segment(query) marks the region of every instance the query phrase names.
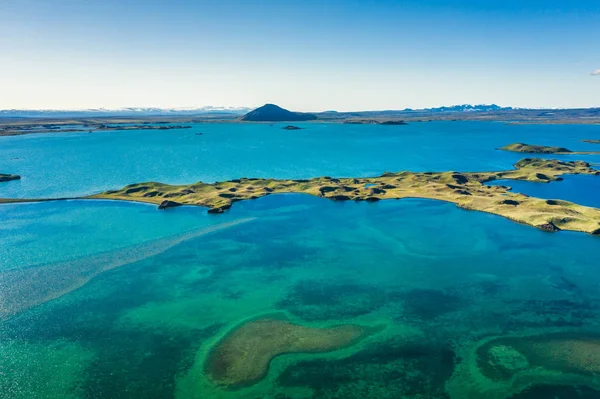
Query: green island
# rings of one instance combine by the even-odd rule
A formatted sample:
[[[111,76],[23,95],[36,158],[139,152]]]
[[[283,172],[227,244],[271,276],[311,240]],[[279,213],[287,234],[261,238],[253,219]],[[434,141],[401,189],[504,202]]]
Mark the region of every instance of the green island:
[[[566,148],[562,147],[550,146],[532,145],[521,143],[514,143],[500,148],[500,150],[514,152],[522,153],[539,154],[555,154],[562,155],[560,154],[577,155],[595,155],[600,154],[600,152],[588,151],[572,151]]]
[[[594,389],[600,388],[600,382],[596,377],[600,371],[600,336],[579,331],[574,332],[553,332],[530,336],[505,336],[483,339],[464,353],[465,360],[460,364],[446,387],[451,399],[478,397],[494,399],[502,399],[518,394],[531,387],[540,384],[570,385],[587,386]]]
[[[22,176],[10,174],[6,174],[0,173],[0,182],[5,182],[15,180],[20,180]]]
[[[210,213],[220,213],[230,208],[235,201],[254,199],[267,195],[285,193],[303,193],[338,201],[350,200],[372,202],[387,199],[420,198],[439,200],[453,203],[463,209],[480,211],[499,215],[514,221],[549,231],[570,230],[600,235],[600,209],[578,205],[567,201],[536,198],[510,191],[510,186],[488,186],[483,183],[495,180],[522,180],[544,183],[561,179],[560,175],[573,174],[600,175],[600,171],[593,169],[589,163],[582,161],[564,161],[529,158],[517,162],[513,170],[494,172],[411,172],[385,173],[379,177],[363,178],[340,178],[322,177],[304,180],[285,180],[245,178],[209,184],[200,182],[187,185],[171,185],[154,182],[132,184],[120,189],[83,197],[87,199],[107,199],[143,202],[156,204],[162,209],[183,205],[194,205],[208,207]]]
[[[261,380],[267,373],[271,360],[280,355],[295,353],[320,353],[329,352],[353,345],[370,335],[379,331],[384,327],[369,327],[351,324],[341,325],[324,328],[315,328],[292,323],[282,314],[275,314],[248,321],[236,327],[212,347],[205,364],[205,371],[214,383],[224,388],[233,389],[251,385]]]
[[[589,139],[591,140],[582,140],[582,142],[593,144],[600,144],[600,140],[593,140]]]

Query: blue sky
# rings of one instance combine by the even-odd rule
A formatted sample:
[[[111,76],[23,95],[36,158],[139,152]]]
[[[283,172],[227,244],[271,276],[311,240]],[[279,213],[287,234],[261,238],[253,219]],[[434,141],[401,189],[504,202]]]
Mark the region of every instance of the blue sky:
[[[420,108],[463,103],[489,103],[525,107],[581,107],[600,106],[600,77],[592,72],[600,69],[600,1],[478,0],[318,1],[272,0],[268,1],[204,0],[191,1],[121,0],[88,1],[70,0],[9,0],[0,2],[0,92],[0,108],[112,108],[132,106],[183,107],[207,106],[257,106],[270,101],[292,109],[308,111]]]

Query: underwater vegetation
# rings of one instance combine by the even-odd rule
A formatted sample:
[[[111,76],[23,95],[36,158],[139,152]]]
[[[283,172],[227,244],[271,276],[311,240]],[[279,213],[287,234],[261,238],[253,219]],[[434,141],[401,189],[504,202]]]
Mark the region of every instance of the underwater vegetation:
[[[451,398],[493,398],[525,397],[535,391],[541,391],[543,385],[570,386],[585,386],[587,391],[600,389],[600,335],[581,332],[568,333],[563,332],[528,336],[509,336],[486,339],[475,345],[465,360],[460,365],[447,386]]]
[[[360,351],[345,358],[332,360],[318,359],[302,361],[288,367],[276,380],[279,386],[289,389],[310,388],[313,393],[309,398],[387,399],[406,397],[417,398],[445,399],[444,383],[451,376],[457,359],[453,350],[447,345],[443,345],[424,339],[414,339],[404,336],[396,336],[375,343],[371,343]]]
[[[314,328],[291,323],[283,314],[278,314],[261,318],[244,323],[236,328],[223,338],[212,350],[206,362],[206,372],[215,383],[226,388],[233,388],[251,385],[266,376],[270,361],[277,356],[292,353],[312,353],[327,352],[353,345],[364,338],[380,329],[356,325],[342,325],[325,328]]]
[[[375,286],[341,281],[302,280],[292,287],[286,297],[277,304],[280,308],[284,309],[305,320],[310,321],[351,318],[370,313],[387,303],[388,296]]]

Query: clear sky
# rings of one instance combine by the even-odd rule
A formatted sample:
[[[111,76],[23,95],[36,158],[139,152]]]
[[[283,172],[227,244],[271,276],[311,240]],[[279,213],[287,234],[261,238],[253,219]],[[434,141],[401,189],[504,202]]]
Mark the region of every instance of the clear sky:
[[[175,107],[218,106],[258,106],[270,101],[290,109],[306,111],[421,108],[466,103],[488,103],[524,107],[600,107],[600,1],[580,0],[389,0],[300,1],[292,0],[169,0],[4,0],[0,2],[0,108],[113,108],[135,106]]]

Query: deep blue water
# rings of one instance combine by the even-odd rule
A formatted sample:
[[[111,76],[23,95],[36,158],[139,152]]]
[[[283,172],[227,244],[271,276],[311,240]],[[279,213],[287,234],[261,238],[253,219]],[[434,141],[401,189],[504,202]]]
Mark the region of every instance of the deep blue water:
[[[155,206],[114,201],[71,201],[0,205],[0,399],[33,398],[146,398],[208,399],[406,398],[460,399],[474,397],[510,398],[515,393],[510,381],[489,382],[480,376],[470,377],[473,349],[492,336],[515,336],[563,331],[573,334],[600,334],[598,237],[572,232],[548,233],[486,213],[465,211],[445,202],[409,199],[371,203],[335,202],[305,195],[273,195],[236,204],[224,215],[209,215],[203,208],[181,207],[160,212]],[[213,181],[244,176],[295,178],[318,176],[364,176],[402,170],[496,170],[508,168],[523,156],[495,149],[514,141],[592,150],[581,139],[600,139],[600,126],[560,126],[457,123],[416,123],[405,126],[303,124],[305,130],[285,132],[280,125],[206,124],[187,130],[28,135],[0,139],[0,172],[22,174],[22,181],[0,184],[0,197],[68,196],[86,194],[145,180],[185,183],[197,180]],[[263,381],[241,390],[226,390],[210,381],[203,361],[221,337],[247,319],[283,311],[294,323],[320,329],[344,323],[386,327],[360,344],[326,354],[284,355],[273,360]],[[516,191],[547,198],[556,198],[598,206],[598,176],[566,176],[564,181],[545,184],[507,181]],[[549,390],[561,399],[600,395],[596,380],[581,373],[575,389],[570,374],[578,367],[571,365],[560,373],[549,374],[537,367],[547,380],[513,397],[523,399],[544,398]],[[586,159],[593,162],[600,157],[560,156],[564,159]],[[14,315],[7,307],[28,302]]]

